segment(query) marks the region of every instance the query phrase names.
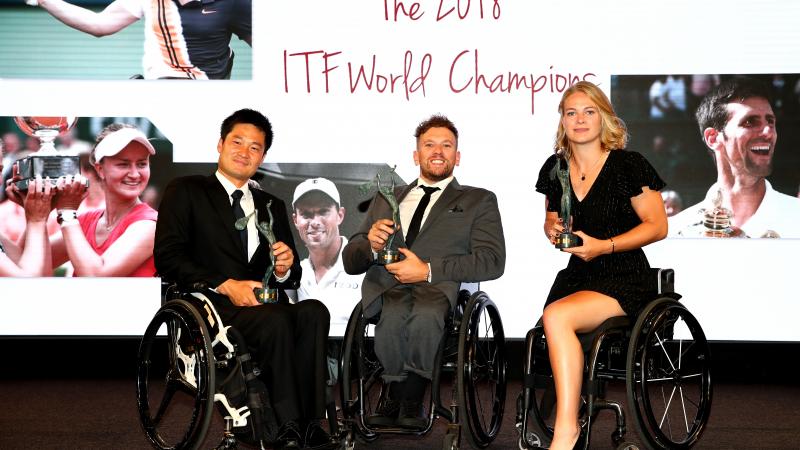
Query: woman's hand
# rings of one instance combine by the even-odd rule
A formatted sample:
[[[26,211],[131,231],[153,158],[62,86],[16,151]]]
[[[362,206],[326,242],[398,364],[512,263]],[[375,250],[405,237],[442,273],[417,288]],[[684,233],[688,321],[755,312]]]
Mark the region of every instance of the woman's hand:
[[[547,212],[545,221],[544,226],[544,231],[547,237],[551,244],[555,245],[555,242],[557,235],[564,231],[562,221],[555,212]]]
[[[57,209],[73,210],[77,210],[81,202],[88,194],[86,178],[79,174],[73,176],[71,175],[59,177],[56,183],[58,191],[55,201],[55,205]]]
[[[46,222],[52,207],[52,198],[56,191],[49,178],[43,179],[38,176],[29,184],[27,193],[24,200],[24,205],[26,219],[27,223]]]
[[[575,234],[579,236],[584,244],[578,247],[564,248],[563,251],[577,256],[581,259],[588,262],[602,255],[611,253],[613,247],[610,240],[601,240],[590,236],[581,231],[575,231]]]

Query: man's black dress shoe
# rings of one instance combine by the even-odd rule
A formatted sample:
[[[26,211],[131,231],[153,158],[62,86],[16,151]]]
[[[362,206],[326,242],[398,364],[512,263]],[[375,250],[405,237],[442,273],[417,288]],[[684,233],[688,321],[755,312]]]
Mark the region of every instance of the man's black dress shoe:
[[[333,448],[339,445],[335,442],[333,442],[329,434],[321,425],[320,420],[311,420],[306,429],[303,444],[303,448],[313,450],[320,450]]]
[[[371,427],[394,427],[400,408],[400,399],[402,398],[405,387],[405,382],[391,382],[386,387],[385,391],[381,396],[377,407],[374,414],[370,415],[365,419],[365,423]]]
[[[394,427],[400,411],[400,402],[396,400],[386,397],[381,401],[376,409],[375,414],[369,416],[365,419],[365,423],[369,426],[374,427]]]
[[[417,430],[424,430],[428,425],[429,421],[426,415],[421,401],[413,400],[404,400],[401,403],[396,425],[402,428]]]
[[[280,450],[293,450],[301,448],[302,438],[297,423],[293,421],[288,421],[281,426],[277,435],[275,449]]]

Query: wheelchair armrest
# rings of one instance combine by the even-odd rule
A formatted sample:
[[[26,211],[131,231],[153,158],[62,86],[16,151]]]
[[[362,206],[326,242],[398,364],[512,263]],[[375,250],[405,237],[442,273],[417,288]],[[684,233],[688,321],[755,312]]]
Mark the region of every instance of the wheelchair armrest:
[[[674,293],[674,280],[675,278],[674,269],[668,268],[651,268],[651,272],[655,276],[657,284],[657,293],[659,294]]]

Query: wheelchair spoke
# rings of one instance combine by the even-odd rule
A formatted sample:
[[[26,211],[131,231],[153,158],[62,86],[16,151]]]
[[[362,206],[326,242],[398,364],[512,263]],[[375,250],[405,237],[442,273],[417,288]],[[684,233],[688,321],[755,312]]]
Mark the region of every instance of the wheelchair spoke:
[[[171,380],[166,384],[164,393],[155,416],[152,420],[154,426],[158,426],[162,419],[177,389],[174,385],[174,382]]]
[[[695,378],[703,376],[703,374],[701,373],[695,373],[693,374],[688,375],[684,375],[680,378],[684,379]]]
[[[686,432],[689,433],[689,427],[688,420],[686,412],[686,406],[684,400],[684,395],[682,387],[679,387],[679,396],[681,401],[681,405],[683,413],[685,425]]]
[[[658,345],[661,349],[665,355],[667,360],[669,363],[673,371],[677,370],[676,369],[672,361],[670,356],[664,347],[664,345],[665,341],[661,339],[658,333],[659,332],[654,332],[655,336],[658,342]]]
[[[665,377],[661,378],[649,378],[645,380],[648,383],[658,382],[671,381],[675,378],[672,377]]]
[[[674,386],[670,394],[669,399],[664,402],[666,403],[664,413],[659,424],[659,428],[663,427],[664,422],[667,418],[671,403],[675,393],[676,389]]]

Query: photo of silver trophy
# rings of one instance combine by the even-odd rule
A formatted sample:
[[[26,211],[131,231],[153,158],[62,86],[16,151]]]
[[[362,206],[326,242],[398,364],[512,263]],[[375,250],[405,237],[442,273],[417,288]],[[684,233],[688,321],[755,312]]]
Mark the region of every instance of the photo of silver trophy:
[[[401,231],[399,211],[399,203],[394,193],[395,185],[395,173],[396,165],[384,174],[384,177],[390,180],[389,186],[381,182],[381,173],[376,174],[374,186],[377,188],[377,193],[381,195],[388,203],[392,211],[392,219],[395,232],[389,236],[383,249],[378,253],[376,262],[381,265],[385,265],[399,261],[402,255],[397,249],[394,243],[396,237]],[[362,194],[366,194],[373,188],[373,183],[369,182],[361,187]]]
[[[260,233],[264,236],[269,245],[269,249],[270,262],[265,272],[262,282],[262,287],[253,289],[257,301],[262,304],[269,303],[278,303],[278,289],[269,287],[269,280],[274,276],[274,272],[276,259],[271,247],[278,241],[273,230],[273,215],[270,209],[272,203],[271,199],[267,204],[268,220],[260,222],[256,219],[256,227]],[[248,215],[239,219],[235,223],[235,228],[239,231],[245,230],[251,217],[257,214],[256,209]]]
[[[732,211],[722,205],[722,192],[718,190],[713,201],[713,207],[709,210],[704,211],[702,225],[702,235],[706,237],[718,238],[747,237],[743,231],[730,223],[733,215]]]
[[[27,135],[38,138],[40,142],[40,149],[31,155],[16,161],[14,171],[19,180],[15,183],[20,190],[27,190],[29,184],[35,177],[48,178],[54,184],[59,177],[80,174],[80,155],[57,151],[54,142],[59,135],[69,130],[77,122],[77,117],[44,117],[18,116],[14,118],[18,127]]]
[[[562,187],[562,192],[559,216],[561,219],[564,230],[555,237],[555,247],[559,249],[577,247],[583,245],[582,239],[572,231],[572,221],[571,208],[572,192],[569,175],[569,162],[565,158],[561,157],[554,168],[555,175],[559,180]]]

